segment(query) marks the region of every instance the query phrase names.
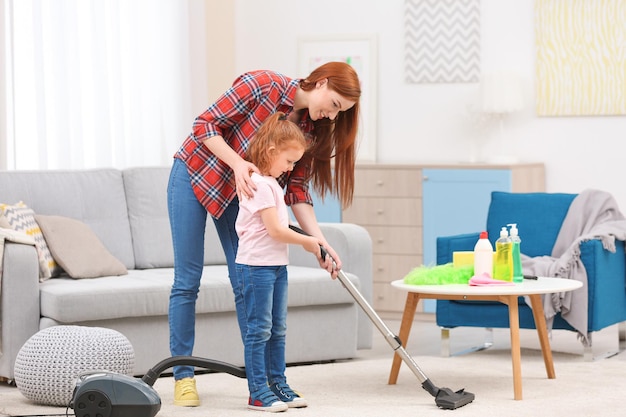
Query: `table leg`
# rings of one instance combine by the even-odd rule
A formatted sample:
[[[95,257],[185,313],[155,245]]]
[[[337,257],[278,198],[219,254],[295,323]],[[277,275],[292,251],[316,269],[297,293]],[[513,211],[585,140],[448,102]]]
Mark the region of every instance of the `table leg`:
[[[549,340],[541,296],[538,294],[533,295],[529,295],[534,319],[537,330],[545,365],[548,378],[552,380],[556,378],[554,367],[552,354]]]
[[[517,295],[513,296],[509,296],[503,297],[509,309],[509,313],[511,345],[511,350],[513,374],[514,394],[514,400],[522,400],[522,389],[521,366],[521,351],[519,329],[519,322],[518,297]]]
[[[408,292],[401,323],[399,334],[398,336],[401,342],[403,347],[406,347],[408,339],[410,333],[419,299],[419,293]],[[398,376],[400,367],[403,359],[395,352],[389,377],[388,384],[392,385],[396,383]]]

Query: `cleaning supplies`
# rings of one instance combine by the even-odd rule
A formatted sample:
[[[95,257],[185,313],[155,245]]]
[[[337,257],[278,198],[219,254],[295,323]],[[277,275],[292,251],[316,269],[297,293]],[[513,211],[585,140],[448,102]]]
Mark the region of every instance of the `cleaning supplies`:
[[[467,265],[456,267],[451,263],[432,266],[421,266],[413,268],[404,278],[404,283],[412,285],[434,285],[457,284],[468,284],[473,274],[473,265]]]
[[[510,228],[510,237],[512,245],[512,252],[513,278],[513,282],[518,283],[523,282],[523,276],[521,260],[521,252],[520,248],[521,242],[521,238],[519,237],[519,233],[516,222],[508,225]]]
[[[493,248],[488,238],[488,233],[484,231],[480,233],[479,239],[476,243],[474,249],[474,275],[479,276],[485,274],[491,278],[493,275]]]
[[[469,281],[469,285],[472,286],[513,286],[516,285],[512,282],[499,280],[490,278],[483,275],[474,275]]]
[[[493,278],[505,281],[513,281],[512,248],[512,244],[511,240],[508,236],[508,231],[506,227],[501,227],[500,236],[496,242],[495,246],[496,248],[496,252],[494,268],[494,274]]]

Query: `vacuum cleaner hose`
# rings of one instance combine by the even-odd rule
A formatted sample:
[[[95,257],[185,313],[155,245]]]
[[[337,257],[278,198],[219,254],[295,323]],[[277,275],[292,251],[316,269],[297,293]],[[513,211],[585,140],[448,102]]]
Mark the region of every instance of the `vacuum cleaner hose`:
[[[231,364],[215,360],[191,356],[174,356],[163,360],[150,369],[142,378],[145,383],[151,386],[154,384],[162,372],[171,367],[181,365],[187,365],[196,366],[215,371],[228,373],[234,376],[245,379],[246,375],[245,368],[237,367]]]

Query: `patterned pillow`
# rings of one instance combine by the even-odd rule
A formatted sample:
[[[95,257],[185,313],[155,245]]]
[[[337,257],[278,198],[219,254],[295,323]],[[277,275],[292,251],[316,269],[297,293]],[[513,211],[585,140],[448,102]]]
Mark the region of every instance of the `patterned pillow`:
[[[1,225],[5,220],[13,230],[25,233],[34,238],[39,261],[40,272],[39,277],[41,281],[49,278],[57,273],[57,265],[50,252],[40,228],[35,219],[35,215],[34,211],[21,201],[14,205],[4,204],[0,204],[0,221]]]

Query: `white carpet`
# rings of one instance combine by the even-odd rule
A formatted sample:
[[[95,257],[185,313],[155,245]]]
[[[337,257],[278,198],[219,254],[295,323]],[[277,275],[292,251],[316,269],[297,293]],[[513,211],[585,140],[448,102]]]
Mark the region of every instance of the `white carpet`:
[[[624,416],[626,410],[622,401],[626,386],[626,354],[593,362],[584,362],[581,356],[555,352],[554,357],[557,379],[548,380],[539,350],[522,349],[523,401],[513,401],[513,392],[510,353],[507,349],[493,349],[451,358],[443,358],[436,356],[413,356],[417,363],[435,385],[456,390],[463,388],[477,395],[475,401],[457,410],[444,410],[437,408],[433,397],[423,389],[417,377],[403,363],[397,385],[386,385],[392,358],[366,358],[338,363],[289,367],[287,373],[290,384],[308,399],[309,408],[288,410],[289,415],[325,417],[437,416],[452,413],[456,416],[536,416],[540,415],[561,416]],[[173,386],[172,378],[161,378],[154,384],[163,402],[158,417],[221,417],[253,416],[255,412],[246,409],[247,393],[246,381],[226,374],[207,374],[196,377],[202,403],[197,409],[172,406]],[[16,388],[4,387],[0,390],[0,416],[64,414],[65,408],[45,407],[33,404],[23,397]]]

